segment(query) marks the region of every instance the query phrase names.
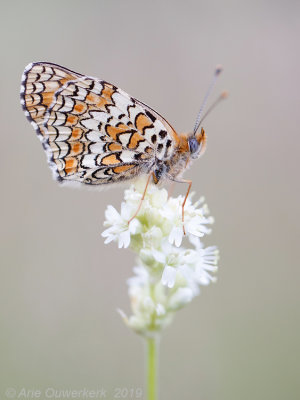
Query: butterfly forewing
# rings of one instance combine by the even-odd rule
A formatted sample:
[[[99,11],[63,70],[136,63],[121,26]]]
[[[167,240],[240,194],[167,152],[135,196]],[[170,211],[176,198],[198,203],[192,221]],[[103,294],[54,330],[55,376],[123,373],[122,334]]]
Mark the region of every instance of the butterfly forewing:
[[[57,178],[61,180],[93,184],[111,183],[131,179],[138,175],[151,171],[156,160],[167,160],[175,149],[177,134],[163,118],[153,110],[116,87],[104,81],[78,74],[53,64],[45,63],[35,63],[27,67],[23,77],[21,93],[21,100],[27,116],[40,134],[52,168]]]

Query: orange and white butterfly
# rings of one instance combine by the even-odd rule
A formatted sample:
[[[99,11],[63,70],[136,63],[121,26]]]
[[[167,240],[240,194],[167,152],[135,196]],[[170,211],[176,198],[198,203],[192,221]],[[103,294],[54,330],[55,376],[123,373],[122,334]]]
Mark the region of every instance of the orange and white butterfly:
[[[197,132],[201,122],[200,118],[208,93],[198,116],[193,133],[179,135],[165,119],[151,108],[110,83],[93,77],[85,76],[55,64],[43,62],[35,62],[27,66],[22,77],[21,90],[21,101],[25,114],[37,132],[48,157],[48,161],[55,177],[59,182],[93,186],[106,185],[133,179],[143,174],[148,175],[147,186],[151,178],[155,184],[166,179],[178,182],[187,182],[191,187],[191,181],[182,180],[181,175],[191,160],[200,157],[205,148],[206,136],[203,128]],[[210,90],[221,69],[217,67]]]

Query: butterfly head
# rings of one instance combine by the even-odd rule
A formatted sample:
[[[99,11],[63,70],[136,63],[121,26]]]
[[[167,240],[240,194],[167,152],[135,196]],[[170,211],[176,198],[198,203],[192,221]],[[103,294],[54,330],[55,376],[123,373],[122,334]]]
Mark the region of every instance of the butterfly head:
[[[191,153],[191,158],[196,159],[200,157],[204,152],[206,147],[206,136],[205,132],[203,128],[201,128],[201,131],[188,137],[188,144],[190,155]]]

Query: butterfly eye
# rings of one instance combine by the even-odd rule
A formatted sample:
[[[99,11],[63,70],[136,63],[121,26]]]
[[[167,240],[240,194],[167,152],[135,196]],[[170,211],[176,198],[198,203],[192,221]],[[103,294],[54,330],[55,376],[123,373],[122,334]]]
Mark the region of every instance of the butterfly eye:
[[[188,141],[190,153],[193,154],[197,152],[198,152],[199,148],[199,144],[196,138],[194,137],[190,137]]]

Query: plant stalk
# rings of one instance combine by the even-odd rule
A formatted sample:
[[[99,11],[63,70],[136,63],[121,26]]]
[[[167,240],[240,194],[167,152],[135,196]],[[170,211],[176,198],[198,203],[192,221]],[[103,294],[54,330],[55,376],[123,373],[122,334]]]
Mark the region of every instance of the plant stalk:
[[[157,394],[158,389],[157,386],[157,381],[158,349],[158,343],[157,338],[153,337],[151,337],[146,339],[147,341],[147,400],[156,400],[158,399]]]

